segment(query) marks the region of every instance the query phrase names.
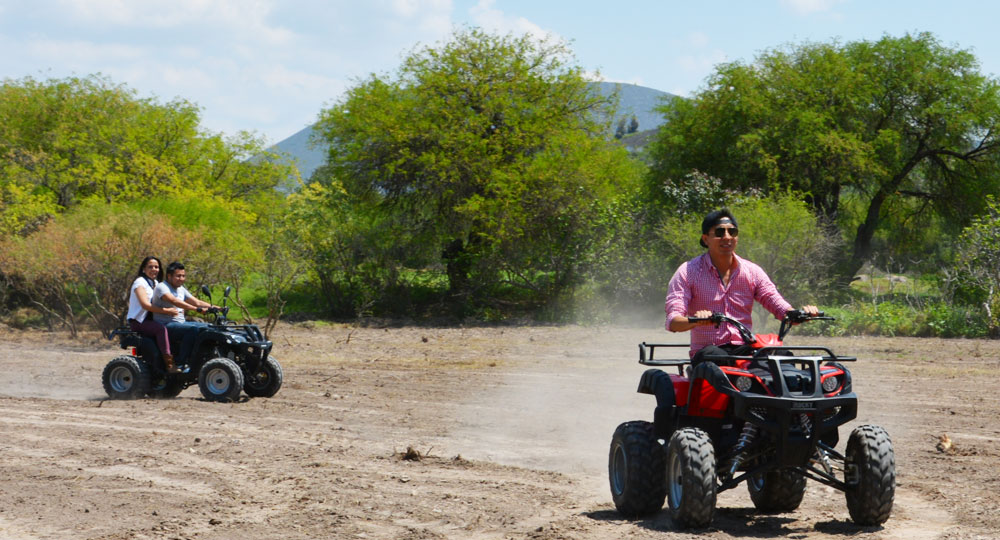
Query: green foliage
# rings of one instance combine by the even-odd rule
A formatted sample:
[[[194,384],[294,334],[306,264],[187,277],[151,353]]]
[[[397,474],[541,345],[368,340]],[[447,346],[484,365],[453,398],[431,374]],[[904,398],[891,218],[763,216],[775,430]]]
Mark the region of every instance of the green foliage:
[[[314,176],[322,187],[310,188],[293,203],[314,244],[310,249],[316,278],[329,302],[348,302],[353,308],[330,306],[338,314],[376,309],[386,298],[401,309],[413,299],[402,275],[409,269],[442,270],[448,279],[447,299],[460,315],[495,306],[530,308],[544,305],[581,280],[607,236],[606,218],[619,197],[633,193],[641,171],[624,150],[602,138],[607,128],[595,119],[609,116],[611,102],[590,89],[564,44],[467,30],[456,32],[446,44],[412,52],[392,77],[373,76],[349,90],[342,102],[322,112],[319,127],[331,150],[327,166]],[[322,230],[307,224],[320,216],[330,225]]]
[[[802,193],[818,214],[850,231],[851,252],[841,271],[848,279],[872,255],[877,231],[904,230],[906,224],[958,226],[981,210],[985,194],[1000,192],[997,158],[1000,143],[1000,85],[983,74],[971,53],[944,47],[930,33],[847,43],[809,44],[764,52],[752,64],[732,63],[721,65],[703,90],[693,100],[674,100],[662,108],[667,120],[651,149],[650,193],[666,205],[658,186],[676,181],[695,169],[726,180],[732,188],[793,189]],[[918,254],[926,242],[907,245],[888,235],[885,247],[897,261]],[[853,198],[854,204],[844,205],[845,198]]]
[[[262,153],[262,141],[246,133],[228,138],[199,131],[199,108],[185,100],[177,100],[164,104],[138,97],[134,91],[100,76],[42,81],[32,79],[4,80],[0,88],[0,234],[26,234],[42,225],[47,219],[84,201],[123,202],[146,200],[157,196],[193,195],[225,201],[228,206],[250,213],[252,204],[271,195],[275,187],[290,178],[292,169],[265,159],[247,159]]]
[[[997,225],[1000,220],[1000,205],[994,197],[988,197],[986,203],[986,211],[975,218],[969,226],[965,228],[956,243],[956,257],[953,262],[952,271],[957,286],[963,288],[966,298],[976,298],[986,315],[991,337],[1000,337],[1000,230]]]
[[[981,312],[973,307],[934,302],[918,306],[902,301],[889,301],[879,303],[857,302],[841,307],[821,307],[826,314],[837,318],[834,322],[818,321],[798,326],[794,332],[801,335],[822,335],[843,336],[866,335],[933,337],[951,338],[958,337],[980,338],[987,336],[987,326]]]

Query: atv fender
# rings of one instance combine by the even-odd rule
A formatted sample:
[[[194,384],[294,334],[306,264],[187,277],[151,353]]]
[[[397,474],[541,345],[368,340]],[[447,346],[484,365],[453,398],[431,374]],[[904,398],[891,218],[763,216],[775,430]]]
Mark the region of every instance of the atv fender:
[[[648,369],[641,376],[637,392],[656,396],[657,405],[654,411],[654,434],[657,438],[668,439],[674,430],[676,425],[678,405],[676,401],[676,395],[672,378],[666,373],[659,369]]]

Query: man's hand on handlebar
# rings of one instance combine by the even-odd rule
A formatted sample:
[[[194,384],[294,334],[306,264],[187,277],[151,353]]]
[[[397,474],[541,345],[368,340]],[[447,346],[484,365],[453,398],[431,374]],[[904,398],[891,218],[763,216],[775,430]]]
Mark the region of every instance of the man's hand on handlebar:
[[[795,325],[810,319],[824,316],[824,313],[819,311],[815,305],[807,305],[797,310],[790,310],[786,313],[785,317],[791,324]]]
[[[708,310],[699,310],[691,317],[689,317],[689,321],[696,326],[709,326],[717,324],[717,322],[712,320],[713,316],[713,312]]]

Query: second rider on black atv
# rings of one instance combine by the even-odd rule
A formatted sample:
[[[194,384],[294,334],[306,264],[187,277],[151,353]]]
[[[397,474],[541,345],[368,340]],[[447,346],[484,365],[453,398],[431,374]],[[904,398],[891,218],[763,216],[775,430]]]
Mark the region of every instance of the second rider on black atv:
[[[750,350],[732,325],[716,325],[707,319],[715,312],[732,317],[752,329],[752,309],[755,300],[778,319],[782,319],[793,308],[778,292],[774,284],[761,267],[735,254],[739,232],[736,219],[727,208],[708,213],[702,221],[701,245],[707,249],[706,253],[682,264],[676,271],[670,281],[665,303],[666,329],[672,332],[691,331],[691,349],[692,363],[697,364],[706,355],[720,356],[749,354]],[[810,315],[818,314],[817,306],[807,305],[800,310]],[[689,318],[706,320],[692,322]]]
[[[183,285],[186,280],[186,270],[182,263],[176,261],[167,265],[165,281],[158,284],[154,289],[151,302],[154,306],[163,307],[176,307],[182,310],[178,315],[171,317],[166,315],[154,314],[154,319],[165,326],[171,335],[181,334],[181,346],[175,358],[176,368],[170,373],[181,373],[187,370],[186,362],[191,352],[198,333],[205,327],[205,323],[189,321],[185,319],[184,310],[202,313],[215,306],[196,297],[187,290]]]

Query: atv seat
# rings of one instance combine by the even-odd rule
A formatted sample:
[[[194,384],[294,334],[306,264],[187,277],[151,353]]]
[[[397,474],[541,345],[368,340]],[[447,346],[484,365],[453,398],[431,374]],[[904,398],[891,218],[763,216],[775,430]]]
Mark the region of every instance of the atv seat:
[[[154,339],[143,335],[133,331],[127,327],[120,327],[112,331],[108,338],[111,339],[117,336],[119,340],[119,344],[122,349],[126,349],[130,347],[136,349],[137,355],[147,360],[148,364],[156,371],[163,371],[163,364],[159,349]]]

